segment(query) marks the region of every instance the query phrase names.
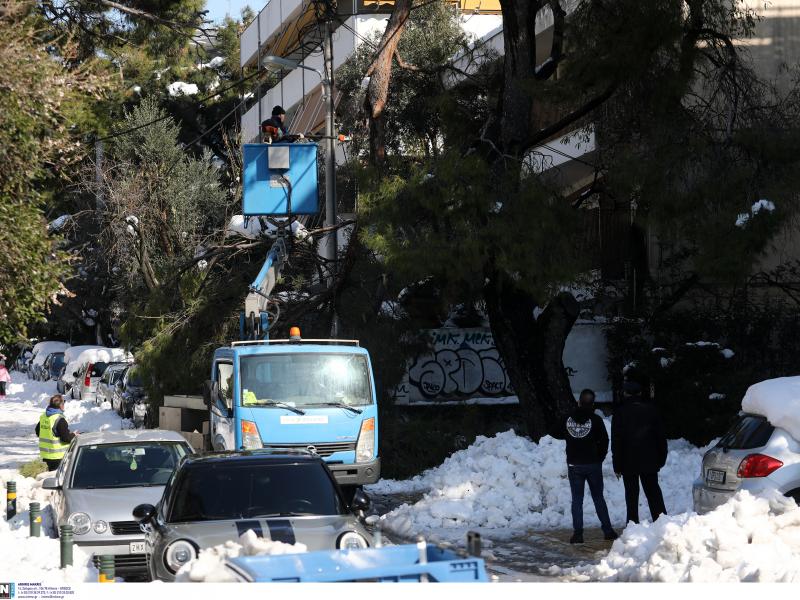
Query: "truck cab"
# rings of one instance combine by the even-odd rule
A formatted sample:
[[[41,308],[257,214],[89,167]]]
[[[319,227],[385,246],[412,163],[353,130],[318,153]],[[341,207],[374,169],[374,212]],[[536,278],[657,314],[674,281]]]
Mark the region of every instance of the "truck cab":
[[[324,459],[341,486],[358,486],[376,482],[380,474],[380,459],[378,455],[378,415],[374,380],[368,352],[354,340],[301,340],[298,332],[291,339],[235,342],[214,352],[211,379],[206,385],[205,399],[210,411],[210,443],[214,451],[265,448],[275,450],[307,450]]]

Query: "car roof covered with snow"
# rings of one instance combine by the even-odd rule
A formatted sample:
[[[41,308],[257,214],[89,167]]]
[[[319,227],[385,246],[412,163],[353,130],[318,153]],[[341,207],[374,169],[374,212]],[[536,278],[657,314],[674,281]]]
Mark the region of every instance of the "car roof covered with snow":
[[[183,442],[188,445],[187,441],[180,433],[166,430],[148,429],[125,429],[123,430],[117,430],[83,433],[76,436],[76,445],[80,446],[138,442]]]
[[[748,389],[742,402],[742,408],[743,412],[764,416],[775,427],[783,429],[789,433],[795,440],[800,440],[800,376],[793,376],[766,380],[752,385]]]

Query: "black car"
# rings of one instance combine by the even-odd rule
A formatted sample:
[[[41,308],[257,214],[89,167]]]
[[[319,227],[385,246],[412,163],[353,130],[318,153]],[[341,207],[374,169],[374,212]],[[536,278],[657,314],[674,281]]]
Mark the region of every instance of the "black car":
[[[43,374],[42,381],[50,380],[57,380],[65,366],[64,356],[65,356],[64,352],[56,352],[48,355],[44,362],[42,370]]]
[[[134,415],[134,410],[137,404],[147,403],[146,392],[143,379],[140,372],[135,365],[128,368],[121,379],[115,385],[112,402],[112,406],[119,414],[125,418],[132,418]]]
[[[339,486],[323,460],[315,454],[255,450],[238,453],[228,452],[186,456],[172,475],[157,506],[143,504],[134,508],[133,515],[145,527],[150,577],[171,582],[180,568],[198,556],[200,550],[238,539],[250,529],[259,537],[288,544],[301,544],[311,551],[369,547],[372,540],[361,519],[369,504],[369,498],[359,489],[348,506]]]

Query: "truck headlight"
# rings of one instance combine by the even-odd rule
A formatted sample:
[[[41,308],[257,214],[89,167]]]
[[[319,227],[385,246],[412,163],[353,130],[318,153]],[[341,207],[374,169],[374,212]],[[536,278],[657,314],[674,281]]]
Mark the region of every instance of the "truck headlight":
[[[242,444],[243,448],[248,449],[262,448],[262,442],[256,424],[250,421],[242,420],[241,422]]]
[[[340,536],[337,542],[337,549],[362,549],[370,547],[367,541],[361,534],[354,531],[348,531]]]
[[[79,512],[70,514],[68,522],[73,528],[73,533],[76,535],[82,535],[87,533],[91,527],[91,520],[87,513]]]
[[[371,461],[375,454],[375,417],[363,420],[361,426],[356,447],[356,462],[366,462]]]
[[[197,552],[193,544],[186,540],[177,540],[169,545],[165,550],[164,559],[165,566],[173,573],[175,573],[186,564],[197,557]]]

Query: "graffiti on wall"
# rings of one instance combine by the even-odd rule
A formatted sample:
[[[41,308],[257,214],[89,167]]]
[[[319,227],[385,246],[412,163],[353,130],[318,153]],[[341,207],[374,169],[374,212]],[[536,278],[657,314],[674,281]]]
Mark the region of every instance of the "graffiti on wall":
[[[418,356],[409,363],[405,378],[395,392],[395,401],[402,404],[420,402],[461,400],[483,397],[494,398],[512,396],[514,392],[498,352],[494,345],[491,330],[476,328],[472,329],[445,329],[429,330],[423,333],[430,336],[431,352]]]

